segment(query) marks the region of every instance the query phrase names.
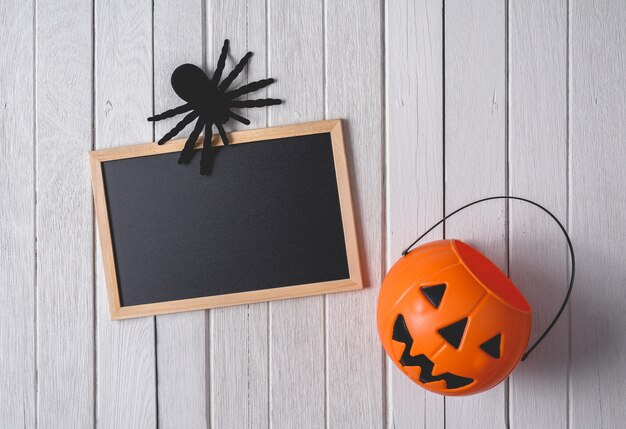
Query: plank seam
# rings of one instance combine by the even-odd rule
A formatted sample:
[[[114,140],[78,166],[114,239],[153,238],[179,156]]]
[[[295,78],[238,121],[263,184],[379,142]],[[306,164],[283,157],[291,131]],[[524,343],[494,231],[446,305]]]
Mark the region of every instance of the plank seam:
[[[213,417],[212,413],[211,400],[213,397],[211,390],[211,360],[211,311],[207,309],[204,313],[204,324],[205,328],[204,333],[204,353],[206,357],[205,372],[205,383],[204,387],[205,393],[205,400],[206,404],[205,416],[207,427],[212,428],[213,426]]]
[[[96,242],[95,211],[93,203],[91,204],[92,252],[92,324],[93,336],[92,340],[93,360],[93,366],[92,370],[93,384],[92,390],[93,398],[93,428],[97,428],[97,405],[98,383],[97,372],[98,354],[97,341],[98,337],[97,322],[97,295],[96,291],[97,279]],[[96,0],[92,0],[92,77],[91,117],[92,125],[91,150],[95,150],[96,144]]]
[[[571,16],[570,1],[566,0],[566,131],[565,129],[566,137],[566,227],[569,232],[571,221],[571,191],[570,187],[572,170],[571,165],[572,160],[570,139],[571,133],[570,123],[571,107],[570,99],[571,83],[570,42],[571,32]],[[570,304],[567,311],[568,321],[568,351],[566,373],[567,377],[566,390],[566,427],[569,429],[572,421],[571,396],[571,371],[572,349],[572,305]],[[566,266],[569,268],[571,261],[566,247]]]
[[[269,16],[268,1],[270,0],[265,0],[264,4],[265,8],[265,55],[265,76],[269,76]],[[269,109],[264,109],[265,121],[265,127],[269,126]],[[265,96],[269,98],[269,86],[264,89]],[[269,307],[267,310],[269,311]]]
[[[505,195],[510,195],[511,190],[510,175],[510,75],[510,34],[509,30],[510,16],[509,0],[505,0],[505,41],[504,45],[505,49],[505,123],[505,187],[506,191]],[[510,245],[511,223],[510,219],[511,211],[511,202],[510,200],[505,203],[505,254],[507,277],[511,278]],[[510,378],[507,377],[504,388],[504,419],[506,428],[510,428],[510,411],[511,405],[510,382]]]
[[[442,0],[442,84],[442,179],[442,210],[444,218],[446,214],[446,141],[447,137],[446,132],[446,36],[446,4],[445,0]],[[447,407],[446,402],[446,398],[444,395],[443,400],[443,429],[446,429],[447,423],[446,411]],[[442,225],[442,238],[446,239],[446,222],[444,221]],[[424,428],[426,425],[426,416],[424,416]]]
[[[445,0],[442,0],[442,174],[442,203],[443,215],[445,218],[446,212],[446,137],[446,76],[446,56],[445,58],[446,50],[446,14],[445,12],[446,8],[445,4],[446,4]],[[445,240],[446,234],[446,222],[444,221],[442,225],[442,236]],[[445,403],[445,396],[444,398],[444,405]]]
[[[250,305],[249,303],[246,307],[246,402],[246,426],[250,427],[251,405],[250,388],[251,390],[250,375],[250,366],[251,364],[250,355]]]
[[[389,257],[389,248],[387,239],[390,229],[388,223],[388,219],[387,212],[389,204],[388,197],[389,193],[387,188],[389,183],[387,176],[389,169],[387,164],[388,160],[387,154],[389,141],[388,134],[387,117],[388,113],[387,66],[388,59],[387,40],[387,28],[386,24],[387,12],[387,0],[381,3],[380,23],[381,29],[381,57],[382,62],[381,66],[381,78],[380,82],[381,90],[381,158],[381,198],[380,202],[381,214],[380,260],[381,268],[380,270],[381,282],[385,275],[387,267],[387,261]],[[386,358],[386,354],[383,348],[380,346],[381,370],[381,406],[382,426],[386,428],[389,424],[389,399],[391,386],[389,362]]]
[[[207,64],[207,54],[206,56],[207,45],[206,41],[208,36],[207,31],[208,11],[207,4],[207,0],[201,0],[201,26],[202,48],[201,58],[202,64],[202,68],[208,73]]]
[[[38,428],[39,409],[38,411],[39,401],[38,354],[38,252],[37,231],[38,227],[37,216],[37,153],[37,85],[36,81],[37,65],[37,7],[36,0],[32,0],[32,6],[33,20],[32,45],[33,49],[32,54],[32,92],[33,104],[32,108],[33,116],[33,154],[33,235],[34,239],[33,278],[33,332],[34,336],[33,340],[34,390],[34,420],[35,428]]]
[[[327,295],[323,295],[322,317],[324,326],[323,330],[324,380],[324,423],[326,429],[330,426],[329,404],[329,342],[328,303],[328,299]],[[328,119],[327,74],[327,56],[328,52],[327,45],[327,0],[322,0],[322,18],[321,22],[322,30],[322,45],[323,49],[322,58],[322,88],[323,110],[323,118]]]

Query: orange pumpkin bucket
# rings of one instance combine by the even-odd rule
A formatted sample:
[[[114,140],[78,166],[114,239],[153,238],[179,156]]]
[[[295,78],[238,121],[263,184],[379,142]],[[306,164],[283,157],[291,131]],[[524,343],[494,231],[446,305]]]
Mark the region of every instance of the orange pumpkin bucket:
[[[403,256],[389,271],[383,282],[378,299],[377,320],[380,339],[386,352],[395,364],[412,380],[429,391],[450,396],[470,395],[490,389],[506,378],[513,370],[543,339],[559,318],[567,303],[573,285],[575,261],[571,241],[565,229],[555,216],[542,206],[524,198],[502,196],[478,200],[451,213],[432,227],[403,252]],[[410,250],[423,237],[448,218],[469,206],[492,199],[509,199],[525,201],[542,209],[557,222],[567,239],[572,260],[572,273],[566,298],[555,318],[542,335],[525,354],[531,327],[531,307],[512,281],[491,261],[477,250],[460,240],[443,240],[432,242]]]

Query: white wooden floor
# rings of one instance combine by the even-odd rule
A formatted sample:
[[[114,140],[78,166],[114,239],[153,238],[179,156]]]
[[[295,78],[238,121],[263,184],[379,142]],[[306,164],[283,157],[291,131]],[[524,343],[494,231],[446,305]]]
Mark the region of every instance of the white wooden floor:
[[[404,1],[322,0],[94,0],[0,0],[0,427],[5,428],[258,428],[479,428],[618,428],[626,426],[626,76],[626,3],[620,0],[447,0]],[[178,102],[168,82],[173,68],[186,61],[214,67],[222,40],[231,39],[230,67],[248,50],[255,51],[246,79],[278,78],[267,94],[285,99],[285,104],[250,114],[254,127],[339,117],[347,119],[348,145],[368,290],[358,292],[116,322],[108,321],[99,245],[95,231],[86,152],[92,149],[146,142],[162,135],[173,123],[148,123],[145,118]],[[442,398],[414,386],[384,357],[375,326],[376,299],[382,276],[407,244],[445,213],[479,197],[504,194],[525,196],[546,205],[566,223],[576,247],[579,270],[570,308],[544,343],[506,382],[487,393],[468,398]],[[567,284],[568,265],[565,241],[544,214],[516,203],[494,202],[467,212],[446,224],[445,235],[474,243],[511,275],[533,305],[535,338],[557,310]]]

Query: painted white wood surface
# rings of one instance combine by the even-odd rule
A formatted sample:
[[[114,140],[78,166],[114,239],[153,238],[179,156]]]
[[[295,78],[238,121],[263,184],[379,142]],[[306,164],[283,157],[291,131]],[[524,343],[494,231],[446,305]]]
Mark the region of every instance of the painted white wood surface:
[[[38,400],[37,428],[72,427],[92,427],[94,422],[94,333],[93,236],[92,199],[90,195],[90,176],[85,159],[85,152],[93,148],[92,122],[93,70],[92,51],[93,12],[91,4],[78,0],[65,4],[72,12],[58,8],[56,1],[41,1],[36,3],[36,110],[37,114],[36,137],[36,183],[37,203],[36,207],[37,263],[37,378]]]
[[[35,185],[35,148],[34,39],[35,35],[33,3],[14,1],[1,3],[0,10],[0,302],[2,307],[0,317],[0,426],[13,427],[34,427],[36,420],[37,397],[36,358],[37,349],[36,332],[36,272],[35,209],[36,202]]]
[[[624,155],[626,100],[626,5],[612,0],[488,1],[312,1],[262,0],[127,1],[1,2],[0,12],[0,336],[0,427],[99,427],[104,428],[239,427],[428,427],[621,427],[626,419],[626,359],[624,239]],[[212,71],[225,37],[232,40],[227,70],[248,50],[256,52],[239,83],[270,76],[278,81],[262,93],[285,99],[283,106],[246,111],[256,127],[335,117],[344,117],[367,289],[359,292],[115,322],[108,319],[100,256],[95,234],[85,152],[90,149],[144,142],[160,136],[175,120],[153,126],[144,118],[177,102],[168,82],[173,67],[184,62],[203,63]],[[508,193],[529,197],[545,204],[569,225],[577,252],[578,272],[572,307],[532,357],[498,388],[473,398],[444,398],[425,392],[402,376],[383,354],[376,334],[375,309],[379,283],[404,246],[444,214],[477,197]],[[511,274],[535,309],[533,339],[550,320],[566,287],[569,266],[562,236],[543,214],[520,204],[488,203],[447,222],[444,234],[474,243]],[[430,238],[442,237],[440,228]]]
[[[567,30],[567,4],[565,0],[537,1],[528,2],[511,2],[509,12],[509,122],[508,134],[509,194],[531,199],[545,206],[564,222],[567,221],[568,188],[567,177]],[[511,278],[525,295],[533,310],[532,342],[543,332],[558,310],[566,292],[569,278],[566,241],[555,222],[537,208],[518,202],[511,202],[509,212],[509,267]],[[551,332],[549,338],[510,376],[509,419],[512,427],[534,427],[537,417],[541,415],[541,425],[555,429],[567,427],[568,345],[568,314],[566,313]]]
[[[626,332],[626,269],[623,243],[626,239],[626,193],[624,189],[626,154],[625,146],[626,128],[626,3],[607,0],[592,3],[576,0],[570,4],[571,29],[570,34],[571,77],[570,98],[570,170],[571,192],[570,212],[573,240],[578,249],[577,258],[578,277],[571,312],[570,425],[576,428],[601,427],[606,428],[623,427],[626,421]]]

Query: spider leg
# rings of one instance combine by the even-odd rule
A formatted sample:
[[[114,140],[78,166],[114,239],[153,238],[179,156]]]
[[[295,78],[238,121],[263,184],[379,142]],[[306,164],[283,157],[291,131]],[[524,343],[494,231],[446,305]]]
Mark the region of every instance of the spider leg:
[[[224,42],[218,62],[216,69],[213,75],[211,80],[211,84],[216,87],[220,81],[223,70],[224,70],[226,58],[228,53],[229,41],[227,38]]]
[[[218,130],[219,133],[221,138],[224,145],[225,146],[229,145],[229,141],[224,129],[222,125],[221,124],[216,122],[215,125]]]
[[[194,147],[199,135],[203,128],[205,124],[204,118],[199,118],[183,149],[180,154],[178,164],[189,164],[194,154]]]
[[[220,92],[225,91],[241,72],[244,68],[250,58],[254,54],[251,52],[247,52],[245,55],[230,73],[219,86],[218,88]]]
[[[203,146],[201,155],[200,166],[201,167],[200,171],[201,175],[209,175],[211,165],[210,152],[212,133],[212,123],[208,121],[205,125],[205,134]]]
[[[237,121],[243,124],[248,125],[250,124],[250,120],[235,113],[231,111],[228,111],[228,116]]]
[[[249,83],[235,90],[225,93],[225,96],[230,99],[234,99],[248,93],[256,91],[265,87],[271,84],[275,81],[272,77],[268,79],[265,79]]]
[[[229,107],[241,107],[245,108],[254,107],[261,107],[273,105],[278,105],[282,103],[282,100],[269,98],[264,99],[246,100],[233,100],[228,103]]]
[[[194,108],[189,104],[185,104],[166,111],[160,114],[155,115],[146,119],[149,121],[158,121],[169,118],[188,111]]]
[[[179,133],[187,125],[200,115],[194,111],[187,115],[173,128],[157,142],[161,145],[168,141]]]

